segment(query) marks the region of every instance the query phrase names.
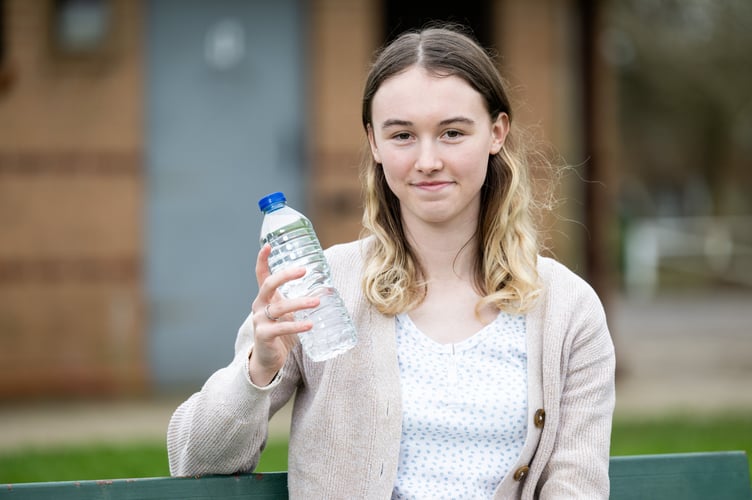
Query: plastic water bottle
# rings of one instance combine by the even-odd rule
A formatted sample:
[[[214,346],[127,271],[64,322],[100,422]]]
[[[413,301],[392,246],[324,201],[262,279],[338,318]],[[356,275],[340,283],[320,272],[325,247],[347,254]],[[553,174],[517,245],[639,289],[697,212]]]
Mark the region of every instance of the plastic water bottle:
[[[287,297],[315,296],[320,298],[320,305],[316,308],[299,311],[295,313],[296,320],[312,320],[313,329],[298,335],[304,350],[313,361],[321,361],[332,358],[352,348],[357,342],[356,332],[352,321],[337,290],[331,284],[330,269],[317,236],[309,219],[286,204],[286,198],[282,192],[275,192],[260,199],[258,203],[264,217],[262,224],[260,241],[261,245],[269,243],[272,249],[269,259],[269,268],[272,273],[291,267],[306,267],[306,273],[303,277],[286,283],[280,287],[280,292]]]

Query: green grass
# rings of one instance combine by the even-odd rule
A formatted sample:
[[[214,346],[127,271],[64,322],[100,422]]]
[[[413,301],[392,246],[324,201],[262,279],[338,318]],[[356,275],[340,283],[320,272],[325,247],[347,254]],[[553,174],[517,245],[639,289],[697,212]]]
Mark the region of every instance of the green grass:
[[[117,445],[93,445],[44,449],[27,449],[11,452],[0,453],[0,484],[24,482],[100,479],[165,476],[169,474],[166,453],[163,441]],[[623,455],[732,450],[744,450],[752,454],[752,416],[731,414],[711,417],[674,416],[650,419],[618,419],[614,422],[611,455]],[[258,470],[263,472],[287,470],[287,443],[283,440],[270,442],[263,454]]]
[[[736,413],[718,416],[682,416],[678,415],[656,419],[617,419],[613,425],[611,455],[626,455],[706,451],[743,450],[752,455],[752,415]]]
[[[107,479],[169,476],[167,452],[163,441],[124,444],[67,446],[47,448],[32,448],[9,452],[0,452],[0,484],[26,482]],[[261,461],[257,470],[261,472],[282,471],[287,469],[287,440],[277,440],[269,443],[262,455]]]
[[[133,477],[148,477],[169,475],[165,446],[162,441],[152,443],[137,443],[117,445],[89,445],[46,448],[33,448],[0,454],[0,483],[124,478]]]

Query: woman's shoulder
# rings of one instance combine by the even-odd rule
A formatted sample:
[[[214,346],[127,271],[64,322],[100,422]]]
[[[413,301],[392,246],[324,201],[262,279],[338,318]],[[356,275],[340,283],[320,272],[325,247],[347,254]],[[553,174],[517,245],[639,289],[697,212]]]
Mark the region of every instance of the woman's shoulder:
[[[541,281],[541,294],[538,305],[535,309],[536,314],[545,316],[549,323],[563,325],[583,325],[583,328],[575,328],[570,331],[578,333],[586,332],[598,338],[605,338],[609,337],[604,307],[600,298],[592,286],[582,277],[562,263],[554,259],[546,257],[538,257],[538,270]],[[566,332],[570,329],[562,329],[556,331]]]
[[[351,311],[357,311],[363,302],[363,298],[360,280],[363,264],[368,243],[367,239],[333,245],[324,251],[331,271],[332,283],[339,291]]]
[[[365,238],[343,243],[336,244],[326,249],[325,254],[330,264],[340,263],[351,264],[362,261],[372,238]]]
[[[537,263],[538,274],[545,283],[554,282],[561,282],[581,286],[589,286],[585,279],[571,269],[566,265],[552,257],[542,256],[538,256]]]
[[[563,295],[571,297],[578,297],[585,300],[593,300],[600,302],[594,289],[584,278],[561,262],[553,258],[539,255],[537,264],[538,272],[544,291],[559,296]]]

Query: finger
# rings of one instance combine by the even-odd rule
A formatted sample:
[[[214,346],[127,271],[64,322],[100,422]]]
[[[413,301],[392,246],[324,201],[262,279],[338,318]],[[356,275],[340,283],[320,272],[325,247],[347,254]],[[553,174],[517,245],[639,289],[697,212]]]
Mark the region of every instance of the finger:
[[[270,321],[264,317],[262,311],[261,315],[263,318],[259,322],[254,333],[256,342],[268,342],[277,337],[282,337],[308,331],[313,327],[313,322],[309,320],[297,321],[282,321],[276,322]]]
[[[282,321],[276,322],[267,320],[262,310],[261,314],[253,313],[256,317],[254,320],[256,324],[254,332],[254,338],[257,346],[267,346],[273,350],[277,349],[273,347],[275,340],[279,339],[288,342],[296,342],[295,334],[307,332],[313,328],[313,322],[309,320],[295,321]]]
[[[281,299],[278,297],[274,298],[279,287],[286,283],[300,278],[304,276],[306,272],[305,268],[299,267],[294,267],[286,269],[267,275],[263,282],[259,282],[259,296],[264,303],[268,303]]]
[[[263,245],[258,254],[255,269],[256,276],[260,289],[268,279],[273,276],[275,279],[269,282],[269,288],[275,289],[285,282],[300,278],[306,273],[305,268],[299,267],[295,267],[283,270],[276,273],[272,273],[269,266],[268,260],[272,250],[268,243]]]
[[[304,320],[300,321],[288,321],[272,322],[266,321],[263,325],[259,325],[258,332],[255,332],[257,342],[270,341],[278,337],[283,337],[292,336],[296,334],[307,332],[313,328],[313,322],[309,320]]]
[[[271,246],[267,243],[262,246],[258,254],[256,263],[255,272],[257,280],[259,285],[271,274],[268,263],[268,258],[271,252]]]
[[[285,299],[266,304],[262,311],[265,317],[273,321],[285,320],[290,321],[294,319],[294,313],[317,307],[321,303],[318,297],[306,297],[290,299]]]

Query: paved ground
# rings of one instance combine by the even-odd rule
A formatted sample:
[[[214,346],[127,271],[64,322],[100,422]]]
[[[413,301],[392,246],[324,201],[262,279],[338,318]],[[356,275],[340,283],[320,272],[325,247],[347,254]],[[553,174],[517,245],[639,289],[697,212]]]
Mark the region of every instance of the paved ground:
[[[745,294],[686,295],[654,298],[651,302],[615,300],[609,310],[609,322],[615,339],[619,367],[616,418],[627,418],[637,415],[652,415],[670,412],[752,411],[752,291]],[[108,442],[163,439],[171,413],[187,394],[178,394],[148,400],[47,403],[16,405],[0,405],[0,452],[18,447],[101,441]],[[286,433],[289,420],[289,408],[273,420],[272,433]]]
[[[663,412],[705,412],[752,409],[752,293],[741,294],[717,293],[711,296],[693,295],[661,297],[648,301],[616,301],[612,306],[609,316],[617,352],[618,377],[617,382],[617,416]]]

